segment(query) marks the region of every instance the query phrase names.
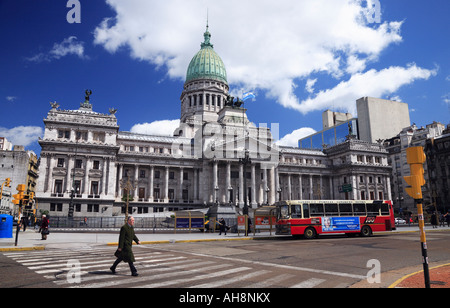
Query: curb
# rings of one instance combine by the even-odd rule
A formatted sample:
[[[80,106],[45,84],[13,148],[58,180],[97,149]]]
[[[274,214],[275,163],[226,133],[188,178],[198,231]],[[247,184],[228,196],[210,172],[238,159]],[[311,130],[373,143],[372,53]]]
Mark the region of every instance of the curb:
[[[26,251],[34,251],[45,250],[45,246],[36,246],[32,247],[20,247],[4,248],[0,248],[0,252],[9,252]]]
[[[423,273],[423,270],[419,270],[419,271],[414,272],[410,274],[406,275],[403,277],[397,280],[389,286],[387,287],[390,288],[395,288],[405,280],[417,274]],[[429,270],[431,270],[442,267],[450,265],[450,263],[445,263],[447,264],[444,264],[436,266],[429,268]]]
[[[184,240],[179,240],[171,239],[173,240],[155,241],[144,241],[140,242],[142,246],[143,245],[162,244],[184,243],[203,242],[226,241],[240,241],[251,240],[255,240],[255,238],[246,237],[242,238],[234,238],[214,239],[204,239]],[[119,242],[109,242],[111,243],[107,243],[107,246],[117,246]],[[133,242],[133,246],[137,244]],[[263,239],[261,238],[256,238],[259,239]]]

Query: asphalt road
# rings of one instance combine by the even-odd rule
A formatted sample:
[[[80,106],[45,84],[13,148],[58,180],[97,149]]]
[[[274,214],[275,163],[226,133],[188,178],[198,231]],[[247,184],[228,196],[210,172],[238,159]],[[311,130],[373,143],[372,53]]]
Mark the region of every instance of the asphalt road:
[[[94,244],[80,248],[71,247],[47,249],[43,251],[0,252],[0,287],[69,287],[73,288],[92,287],[127,287],[216,288],[304,288],[387,287],[407,274],[422,269],[422,259],[418,232],[382,235],[378,235],[368,238],[337,236],[325,236],[312,240],[295,240],[288,238],[270,240],[182,243],[134,246],[134,250],[139,277],[131,277],[127,264],[119,264],[117,276],[110,274],[109,268],[114,260],[115,247]],[[428,253],[431,266],[450,262],[450,232],[446,231],[427,233]],[[372,284],[366,279],[368,275],[376,281]],[[382,274],[376,277],[378,268]]]

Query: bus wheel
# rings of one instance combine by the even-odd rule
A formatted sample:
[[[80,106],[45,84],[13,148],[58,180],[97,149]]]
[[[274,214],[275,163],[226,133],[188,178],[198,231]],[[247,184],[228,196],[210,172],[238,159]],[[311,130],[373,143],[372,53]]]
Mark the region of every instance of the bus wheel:
[[[304,233],[304,237],[307,239],[312,239],[316,237],[316,232],[314,228],[309,227],[309,228],[306,229]]]
[[[368,237],[372,235],[372,229],[368,226],[366,225],[361,228],[361,230],[360,235],[364,237]]]

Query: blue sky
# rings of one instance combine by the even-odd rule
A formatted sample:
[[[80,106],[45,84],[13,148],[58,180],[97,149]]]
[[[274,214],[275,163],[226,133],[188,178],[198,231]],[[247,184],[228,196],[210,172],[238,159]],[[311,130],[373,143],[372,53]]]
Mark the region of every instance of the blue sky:
[[[368,2],[377,5],[376,0],[261,0],[257,2],[249,0],[173,0],[159,1],[137,0],[79,0],[81,23],[68,23],[67,14],[71,9],[65,0],[0,0],[0,102],[1,110],[0,135],[39,153],[37,138],[43,135],[43,120],[51,108],[49,102],[57,101],[63,109],[78,109],[86,89],[92,89],[91,102],[95,111],[105,113],[113,107],[118,109],[117,116],[121,131],[132,131],[159,134],[170,134],[174,123],[180,116],[180,97],[188,64],[200,47],[205,29],[207,7],[209,12],[209,29],[212,35],[211,41],[226,65],[231,92],[236,95],[252,90],[258,96],[246,105],[249,119],[255,123],[279,123],[279,138],[286,144],[292,145],[306,133],[322,130],[322,111],[329,109],[356,113],[355,101],[364,95],[400,100],[409,104],[411,121],[420,126],[436,121],[446,124],[450,123],[450,22],[448,16],[450,5],[448,0],[417,1],[405,0],[380,0],[380,22],[374,21],[377,11],[367,10]]]

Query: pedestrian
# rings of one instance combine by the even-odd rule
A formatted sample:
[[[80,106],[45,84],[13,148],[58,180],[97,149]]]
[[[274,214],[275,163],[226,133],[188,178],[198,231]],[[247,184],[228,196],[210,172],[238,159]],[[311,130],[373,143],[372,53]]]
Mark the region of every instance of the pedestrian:
[[[431,224],[433,228],[438,228],[438,223],[436,213],[434,212],[431,216]]]
[[[117,273],[115,270],[118,264],[123,261],[128,263],[131,271],[131,276],[138,276],[137,270],[134,265],[135,260],[134,255],[132,251],[132,243],[134,240],[137,244],[141,244],[139,240],[136,236],[134,230],[134,223],[135,221],[133,216],[129,216],[126,224],[122,225],[120,232],[118,248],[115,254],[117,259],[114,263],[110,269],[113,274]]]
[[[42,215],[41,225],[39,231],[40,232],[42,237],[41,240],[46,240],[49,233],[49,219],[45,216],[47,215]]]
[[[439,218],[440,225],[441,227],[445,227],[445,217],[441,212]]]
[[[219,223],[219,234],[220,236],[223,231],[224,233],[225,236],[227,232],[227,228],[228,228],[224,219],[225,218],[220,218]]]
[[[450,227],[450,210],[448,211],[446,211],[448,212],[444,215],[446,219],[447,225],[447,227]]]
[[[27,216],[23,216],[22,218],[23,232],[25,232],[28,225],[28,218]]]

